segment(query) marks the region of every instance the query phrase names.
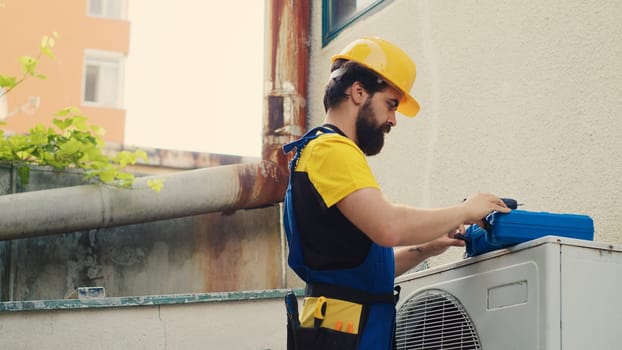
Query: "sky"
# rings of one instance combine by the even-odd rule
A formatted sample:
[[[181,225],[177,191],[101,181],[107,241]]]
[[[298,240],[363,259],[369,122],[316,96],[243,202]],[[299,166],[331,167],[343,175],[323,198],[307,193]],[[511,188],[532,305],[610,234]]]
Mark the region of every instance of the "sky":
[[[134,146],[261,157],[261,149],[263,102],[263,76],[264,0],[236,1],[223,1],[215,2],[200,0],[161,1],[157,0],[129,0],[128,5],[128,17],[131,23],[130,49],[125,68],[124,104],[127,112],[125,144]]]

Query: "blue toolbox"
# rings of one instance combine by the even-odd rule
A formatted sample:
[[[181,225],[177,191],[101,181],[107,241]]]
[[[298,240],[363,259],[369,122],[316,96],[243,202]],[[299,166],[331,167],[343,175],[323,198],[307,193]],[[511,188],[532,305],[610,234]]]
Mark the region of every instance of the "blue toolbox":
[[[485,228],[474,225],[470,226],[463,237],[466,242],[466,256],[470,257],[549,235],[586,240],[593,240],[594,232],[593,220],[587,215],[527,211],[523,210],[514,210],[509,213],[503,213],[493,212],[484,219]]]

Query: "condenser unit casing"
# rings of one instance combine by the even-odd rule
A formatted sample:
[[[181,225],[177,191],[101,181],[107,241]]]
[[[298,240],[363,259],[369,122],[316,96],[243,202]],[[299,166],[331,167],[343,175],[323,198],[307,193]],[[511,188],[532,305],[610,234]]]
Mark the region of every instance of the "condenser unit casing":
[[[622,246],[589,241],[549,236],[446,265],[402,276],[395,281],[401,288],[401,296],[397,306],[397,336],[398,349],[442,349],[527,350],[622,349]]]

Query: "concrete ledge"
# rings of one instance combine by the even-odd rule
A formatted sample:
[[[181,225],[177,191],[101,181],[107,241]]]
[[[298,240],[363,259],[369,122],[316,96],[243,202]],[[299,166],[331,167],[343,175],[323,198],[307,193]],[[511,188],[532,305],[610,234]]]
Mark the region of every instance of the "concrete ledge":
[[[160,295],[117,297],[90,298],[80,299],[67,299],[24,301],[0,302],[0,312],[12,312],[29,311],[104,308],[127,307],[199,303],[256,300],[282,298],[291,289],[276,289],[272,290],[244,291],[188,294]],[[300,297],[304,295],[304,289],[294,289],[295,294]]]
[[[159,350],[220,349],[253,350],[265,349],[286,350],[286,326],[287,318],[283,300],[280,296],[285,294],[287,290],[267,290],[218,293],[109,298],[92,299],[87,301],[83,299],[16,302],[1,303],[3,310],[16,312],[0,312],[0,349],[61,349],[66,350],[107,349]]]

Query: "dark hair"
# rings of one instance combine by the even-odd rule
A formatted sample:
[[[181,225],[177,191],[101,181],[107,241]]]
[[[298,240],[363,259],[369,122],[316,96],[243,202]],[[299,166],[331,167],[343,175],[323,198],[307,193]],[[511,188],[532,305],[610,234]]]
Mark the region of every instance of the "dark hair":
[[[325,89],[324,100],[325,111],[340,104],[340,103],[348,98],[346,91],[354,82],[358,81],[371,96],[376,92],[381,91],[388,86],[376,73],[356,62],[342,59],[338,59],[331,65],[331,77]]]

